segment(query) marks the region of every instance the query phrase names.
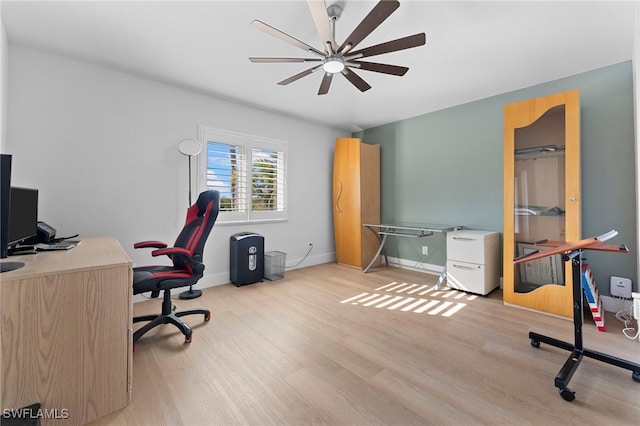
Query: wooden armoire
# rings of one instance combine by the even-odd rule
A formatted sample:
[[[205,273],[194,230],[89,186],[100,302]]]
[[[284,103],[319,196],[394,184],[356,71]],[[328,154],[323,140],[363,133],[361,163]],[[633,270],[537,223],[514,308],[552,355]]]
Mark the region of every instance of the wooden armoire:
[[[565,262],[557,255],[517,265],[513,264],[513,258],[543,249],[534,243],[541,240],[574,242],[581,238],[580,120],[580,99],[578,89],[505,105],[504,114],[504,233],[503,296],[506,303],[570,318],[573,313],[573,285],[581,285],[572,281],[571,262]]]
[[[360,139],[354,138],[337,138],[334,155],[333,180],[333,209],[336,256],[337,263],[357,267],[363,269],[367,266],[375,254],[379,246],[379,241],[377,237],[371,230],[364,227],[363,223],[380,223],[380,146],[362,143]]]

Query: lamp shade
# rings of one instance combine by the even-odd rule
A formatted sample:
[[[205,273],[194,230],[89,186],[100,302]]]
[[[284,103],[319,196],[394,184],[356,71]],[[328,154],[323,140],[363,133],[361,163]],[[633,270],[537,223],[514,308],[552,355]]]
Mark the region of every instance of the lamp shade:
[[[197,155],[201,152],[202,148],[202,144],[198,141],[193,139],[185,139],[178,143],[178,151],[184,155],[191,156]]]

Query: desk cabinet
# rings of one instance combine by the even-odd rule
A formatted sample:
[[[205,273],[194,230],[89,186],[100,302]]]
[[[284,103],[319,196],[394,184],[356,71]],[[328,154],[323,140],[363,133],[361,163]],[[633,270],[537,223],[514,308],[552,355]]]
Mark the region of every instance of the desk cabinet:
[[[42,424],[71,425],[82,425],[124,407],[129,403],[131,394],[132,340],[132,278],[131,261],[115,238],[84,238],[78,247],[66,251],[42,252],[37,254],[12,257],[10,260],[25,262],[26,267],[1,274],[0,293],[2,328],[1,352],[2,409],[20,408],[38,402],[58,419],[42,419]]]
[[[364,269],[375,254],[379,245],[377,235],[364,227],[365,223],[380,223],[380,146],[361,143],[360,139],[352,138],[338,138],[335,145],[333,176],[333,206],[336,259],[338,263],[358,267]]]
[[[495,232],[490,232],[474,230],[461,230],[447,234],[447,283],[448,287],[482,295],[486,295],[494,289],[499,286],[499,279],[500,271],[499,264],[500,260],[499,253],[499,234]]]

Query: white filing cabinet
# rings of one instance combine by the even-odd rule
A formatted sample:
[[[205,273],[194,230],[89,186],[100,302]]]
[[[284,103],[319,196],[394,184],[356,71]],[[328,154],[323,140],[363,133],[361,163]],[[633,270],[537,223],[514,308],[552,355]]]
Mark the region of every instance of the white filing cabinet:
[[[447,283],[448,287],[482,295],[486,295],[494,289],[499,286],[500,263],[499,254],[499,233],[475,230],[461,230],[448,233],[447,238]]]

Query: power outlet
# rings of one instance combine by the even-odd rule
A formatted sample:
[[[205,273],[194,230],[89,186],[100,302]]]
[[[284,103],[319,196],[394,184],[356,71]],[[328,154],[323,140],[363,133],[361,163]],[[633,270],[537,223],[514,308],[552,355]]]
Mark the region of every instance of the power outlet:
[[[632,292],[633,298],[633,314],[635,319],[640,321],[640,293]]]
[[[631,279],[627,278],[619,277],[615,276],[611,276],[610,281],[610,292],[611,296],[616,297],[627,299],[631,299],[632,295],[632,283]]]
[[[422,255],[427,256],[428,254],[428,246],[422,246]]]

